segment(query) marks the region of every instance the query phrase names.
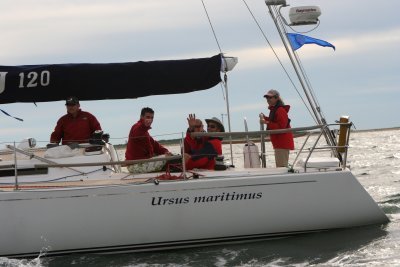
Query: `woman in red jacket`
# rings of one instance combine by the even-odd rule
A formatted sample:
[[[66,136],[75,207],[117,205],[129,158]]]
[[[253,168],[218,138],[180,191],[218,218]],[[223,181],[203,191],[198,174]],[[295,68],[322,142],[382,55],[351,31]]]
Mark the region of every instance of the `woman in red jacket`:
[[[268,103],[268,108],[270,112],[268,117],[264,115],[264,122],[267,126],[267,130],[273,130],[290,128],[290,119],[288,118],[288,114],[290,107],[289,105],[285,105],[280,96],[279,91],[271,89],[264,96]],[[294,144],[293,135],[292,131],[287,133],[275,134],[271,134],[270,138],[274,149],[275,155],[276,167],[287,167],[289,158],[289,150],[294,150]]]

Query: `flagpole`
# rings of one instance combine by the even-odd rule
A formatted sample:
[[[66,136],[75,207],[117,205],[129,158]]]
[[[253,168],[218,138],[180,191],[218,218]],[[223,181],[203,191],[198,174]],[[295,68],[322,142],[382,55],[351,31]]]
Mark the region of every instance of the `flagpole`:
[[[307,98],[310,106],[314,114],[314,118],[319,125],[327,125],[326,120],[323,115],[314,95],[312,94],[311,87],[304,70],[301,66],[299,58],[293,49],[287,37],[285,28],[282,16],[280,14],[280,9],[286,5],[279,4],[278,10],[279,16],[276,15],[271,7],[271,5],[267,4],[268,9],[283,43],[290,60],[300,83]],[[324,127],[323,130],[326,141],[328,146],[332,147],[332,152],[338,159],[342,161],[341,155],[337,151],[334,147],[336,147],[337,142],[333,134],[328,128]]]
[[[284,45],[295,72],[301,85],[310,105],[315,117],[314,117],[316,121],[319,125],[323,124],[318,113],[314,104],[314,99],[310,96],[308,87],[306,82],[304,78],[303,79],[304,74],[300,69],[299,71],[297,57],[295,62],[294,56],[294,52],[291,47],[289,42],[286,37],[286,32],[283,26],[278,25],[278,18],[276,18],[280,16],[276,16],[270,5],[267,5],[270,14],[278,31],[279,34]],[[278,8],[280,9],[282,6]]]

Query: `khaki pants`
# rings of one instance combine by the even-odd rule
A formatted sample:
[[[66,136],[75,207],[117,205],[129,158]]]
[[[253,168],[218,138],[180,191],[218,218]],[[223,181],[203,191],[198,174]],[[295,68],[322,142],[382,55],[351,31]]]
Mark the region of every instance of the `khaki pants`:
[[[139,163],[127,166],[128,171],[131,173],[137,174],[141,173],[158,172],[162,170],[166,163],[166,161],[157,161],[153,162],[149,162]],[[164,157],[164,156],[165,155],[161,156]]]
[[[288,167],[289,153],[289,149],[276,149],[274,150],[275,154],[276,167]]]

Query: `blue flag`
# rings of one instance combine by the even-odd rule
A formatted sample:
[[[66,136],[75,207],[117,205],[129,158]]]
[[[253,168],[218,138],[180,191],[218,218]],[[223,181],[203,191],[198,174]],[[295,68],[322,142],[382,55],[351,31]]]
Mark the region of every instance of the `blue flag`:
[[[323,40],[318,39],[303,35],[299,34],[291,33],[287,33],[287,36],[294,51],[295,50],[296,50],[303,46],[305,44],[316,44],[322,46],[328,47],[332,47],[335,51],[335,46],[328,42]]]

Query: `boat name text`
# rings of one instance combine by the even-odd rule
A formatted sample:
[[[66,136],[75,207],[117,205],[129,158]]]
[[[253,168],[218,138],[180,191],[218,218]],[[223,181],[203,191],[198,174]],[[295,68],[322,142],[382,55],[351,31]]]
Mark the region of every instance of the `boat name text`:
[[[223,192],[223,193],[216,195],[203,196],[185,197],[175,197],[171,198],[161,197],[152,197],[152,203],[151,201],[152,206],[176,205],[194,203],[194,204],[199,203],[222,202],[242,200],[251,200],[258,199],[262,198],[262,192],[254,193],[243,193],[229,192],[227,193]]]

